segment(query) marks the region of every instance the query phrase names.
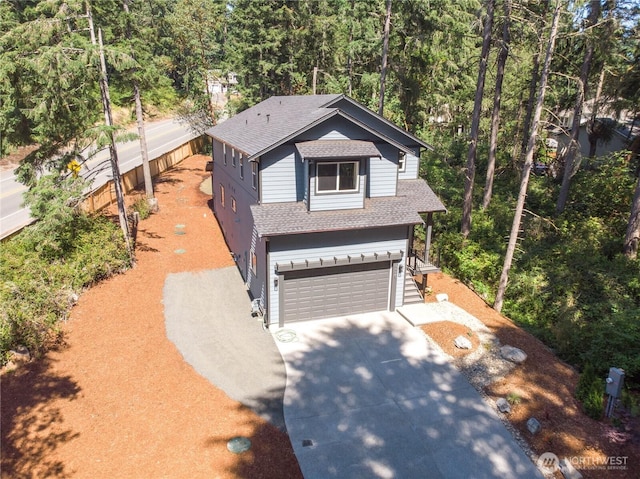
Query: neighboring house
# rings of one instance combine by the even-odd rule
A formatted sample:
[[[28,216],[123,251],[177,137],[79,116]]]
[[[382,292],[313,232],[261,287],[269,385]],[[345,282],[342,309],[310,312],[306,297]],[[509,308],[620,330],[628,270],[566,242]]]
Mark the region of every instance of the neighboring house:
[[[261,306],[266,324],[283,326],[289,322],[383,310],[393,310],[408,301],[404,286],[415,289],[414,281],[406,279],[407,269],[416,274],[438,271],[425,254],[418,258],[413,250],[414,226],[424,223],[421,213],[426,215],[426,249],[430,244],[432,213],[445,211],[445,207],[423,179],[418,178],[420,150],[430,146],[345,95],[276,96],[234,116],[205,132],[212,138],[213,154],[212,184],[214,212],[233,256],[251,294]]]
[[[602,156],[628,148],[631,141],[638,133],[638,128],[634,119],[638,116],[630,110],[616,111],[609,105],[605,104],[600,106],[597,113],[597,121],[607,123],[612,126],[612,134],[610,139],[605,141],[597,141],[596,146],[595,156]],[[569,144],[571,130],[574,114],[574,109],[560,111],[557,115],[558,125],[549,131],[558,142],[558,154],[564,155]],[[580,123],[580,129],[578,139],[579,147],[578,156],[586,158],[590,156],[591,148],[588,129],[589,123],[593,115],[595,100],[591,99],[584,103]]]

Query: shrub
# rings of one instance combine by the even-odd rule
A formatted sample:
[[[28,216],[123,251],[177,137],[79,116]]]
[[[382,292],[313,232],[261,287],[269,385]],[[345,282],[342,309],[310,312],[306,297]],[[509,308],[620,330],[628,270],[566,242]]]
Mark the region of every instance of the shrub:
[[[594,382],[583,404],[583,409],[586,415],[596,420],[600,420],[602,417],[604,406],[604,399],[601,381],[594,381]]]
[[[24,345],[36,356],[43,353],[54,343],[60,339],[59,322],[65,319],[83,288],[128,267],[128,258],[121,233],[117,226],[103,217],[92,217],[80,215],[77,219],[65,224],[70,230],[73,241],[63,240],[67,243],[62,248],[59,244],[47,243],[47,248],[34,248],[42,238],[42,229],[30,227],[10,240],[5,241],[0,249],[0,362],[5,363],[7,352],[18,345]]]
[[[150,216],[151,212],[151,208],[148,201],[145,197],[140,197],[133,203],[132,207],[133,211],[137,212],[140,220],[146,219]]]

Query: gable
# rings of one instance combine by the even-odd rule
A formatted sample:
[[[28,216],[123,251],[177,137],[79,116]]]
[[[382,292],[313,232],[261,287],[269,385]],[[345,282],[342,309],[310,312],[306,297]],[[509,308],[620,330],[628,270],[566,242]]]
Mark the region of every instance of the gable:
[[[308,95],[306,96],[292,96],[272,97],[207,130],[206,134],[241,151],[251,160],[301,135],[310,129],[338,116],[368,132],[378,139],[392,144],[401,150],[409,152],[417,147],[431,148],[430,146],[344,95]]]

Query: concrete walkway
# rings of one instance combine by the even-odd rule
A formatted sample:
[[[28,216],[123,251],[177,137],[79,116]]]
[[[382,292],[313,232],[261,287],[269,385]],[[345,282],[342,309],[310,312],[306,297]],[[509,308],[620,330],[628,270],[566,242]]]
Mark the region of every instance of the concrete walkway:
[[[263,330],[260,319],[251,317],[251,302],[243,281],[236,267],[232,267],[196,272],[170,274],[165,280],[163,295],[167,336],[176,346],[188,363],[200,374],[231,397],[247,406],[279,428],[285,430],[282,408],[285,380],[285,367],[280,354],[269,333]]]
[[[284,418],[293,447],[305,478],[506,478],[539,478],[543,477],[521,449],[493,411],[468,382],[442,355],[429,346],[423,334],[395,313],[376,313],[350,317],[293,324],[275,334],[276,343],[285,361],[287,382],[284,399]]]

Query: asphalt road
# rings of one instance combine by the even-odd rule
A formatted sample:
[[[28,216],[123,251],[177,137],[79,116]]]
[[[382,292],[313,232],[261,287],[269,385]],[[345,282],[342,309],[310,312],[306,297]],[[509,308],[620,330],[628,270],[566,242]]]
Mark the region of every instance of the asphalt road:
[[[0,239],[23,227],[32,221],[29,210],[23,206],[23,194],[27,188],[18,182],[12,170],[0,171]],[[188,125],[179,123],[174,119],[145,124],[145,130],[150,159],[154,159],[198,136],[197,134],[191,131]],[[108,149],[104,149],[82,166],[82,177],[94,179],[92,187],[97,189],[111,179],[111,171],[108,153]],[[126,142],[118,143],[117,148],[120,170],[121,174],[129,171],[142,164],[139,143],[139,139]]]

